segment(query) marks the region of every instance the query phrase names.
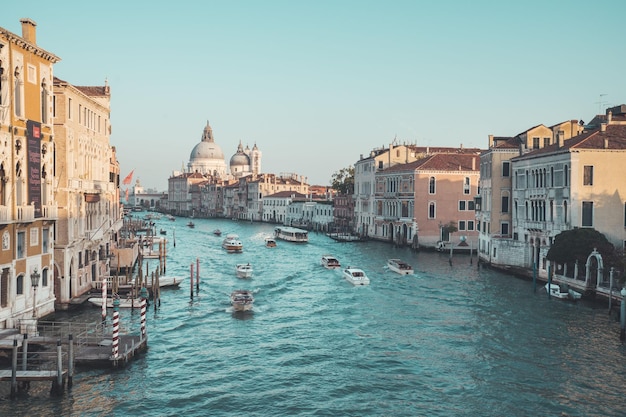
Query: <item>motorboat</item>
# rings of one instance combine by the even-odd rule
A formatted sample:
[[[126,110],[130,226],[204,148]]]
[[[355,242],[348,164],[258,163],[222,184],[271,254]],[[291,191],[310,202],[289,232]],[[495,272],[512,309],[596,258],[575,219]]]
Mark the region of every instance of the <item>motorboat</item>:
[[[321,258],[321,265],[328,269],[336,269],[341,267],[339,260],[335,257],[331,255],[323,255]]]
[[[188,227],[193,228],[195,227],[195,225],[193,221],[189,221],[187,224]]]
[[[231,293],[230,297],[230,301],[234,311],[248,311],[252,309],[254,301],[254,298],[251,291],[247,290],[236,290]]]
[[[399,274],[404,275],[413,274],[414,272],[412,266],[405,262],[399,259],[388,259],[387,264],[388,269]]]
[[[140,308],[142,302],[141,298],[119,298],[119,308]],[[102,307],[104,301],[102,297],[90,297],[87,301],[96,306]],[[114,303],[114,298],[110,297],[106,297],[106,304],[107,308],[114,308],[113,301]]]
[[[167,219],[171,221],[175,221],[176,219],[173,215],[169,214],[167,215]]]
[[[162,235],[166,235],[167,233],[168,232],[164,229],[160,229],[160,234]]]
[[[274,233],[275,238],[291,242],[300,243],[304,243],[308,242],[308,232],[309,231],[292,227],[276,227]]]
[[[220,229],[215,229],[213,232],[213,234],[217,236],[221,236],[222,233]]]
[[[164,275],[158,277],[158,282],[159,288],[175,287],[179,286],[183,279],[182,277],[178,276],[170,276]],[[152,287],[152,280],[148,279],[146,284],[146,288],[149,289]],[[134,285],[134,279],[130,280],[130,285]]]
[[[252,277],[253,271],[253,269],[249,262],[246,264],[237,264],[236,267],[236,272],[238,277],[241,278],[248,278]]]
[[[546,283],[544,287],[549,295],[556,298],[561,299],[577,300],[582,298],[582,294],[578,292],[571,289],[566,290],[562,289],[560,285],[551,283]]]
[[[344,278],[349,282],[354,285],[369,285],[370,281],[363,270],[355,267],[348,266],[343,272]]]
[[[228,234],[222,243],[222,247],[230,253],[235,253],[242,252],[243,248],[243,245],[237,234]]]
[[[269,248],[273,248],[277,246],[276,240],[272,237],[269,237],[265,238],[265,246]]]

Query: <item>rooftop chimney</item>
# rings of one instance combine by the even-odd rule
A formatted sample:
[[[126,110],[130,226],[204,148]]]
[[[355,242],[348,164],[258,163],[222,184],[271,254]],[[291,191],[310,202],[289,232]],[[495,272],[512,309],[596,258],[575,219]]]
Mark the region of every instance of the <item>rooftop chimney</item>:
[[[600,127],[600,131],[602,132],[606,132],[606,130],[607,124],[605,123],[601,123]]]
[[[32,19],[24,18],[20,20],[22,27],[22,37],[28,42],[32,44],[36,44],[36,24]]]
[[[488,144],[489,148],[492,148],[494,145],[494,135],[490,135],[488,136],[489,140]]]
[[[561,130],[557,132],[557,146],[558,148],[562,148],[564,144],[564,131]]]
[[[612,118],[612,111],[609,111],[607,115],[607,124],[611,124]]]

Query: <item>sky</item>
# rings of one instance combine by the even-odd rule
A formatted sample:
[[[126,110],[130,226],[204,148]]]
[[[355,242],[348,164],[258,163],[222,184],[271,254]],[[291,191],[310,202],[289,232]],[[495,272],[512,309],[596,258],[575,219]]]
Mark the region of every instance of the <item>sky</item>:
[[[54,67],[54,75],[76,86],[103,86],[106,79],[111,89],[111,144],[116,147],[122,178],[134,170],[133,182],[138,178],[144,188],[166,191],[168,178],[188,164],[191,151],[200,140],[207,120],[228,164],[239,143],[262,151],[262,173],[294,173],[304,176],[311,185],[330,185],[333,174],[354,164],[373,149],[395,144],[487,148],[489,135],[513,136],[539,124],[550,126],[570,119],[589,121],[608,107],[626,103],[626,55],[623,44],[626,3],[622,0],[589,1],[565,0],[486,1],[318,0],[192,0],[142,2],[110,0],[106,2],[32,0],[1,5],[0,26],[21,36],[21,17],[37,22],[37,45],[62,59]]]

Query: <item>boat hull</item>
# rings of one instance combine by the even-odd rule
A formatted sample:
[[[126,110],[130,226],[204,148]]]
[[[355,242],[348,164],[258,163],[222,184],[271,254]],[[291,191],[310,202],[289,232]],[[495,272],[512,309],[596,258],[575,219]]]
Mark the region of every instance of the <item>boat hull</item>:
[[[250,311],[253,307],[254,299],[251,292],[246,290],[235,290],[230,296],[231,306],[234,311]]]
[[[398,259],[389,259],[387,265],[389,270],[390,270],[401,275],[409,275],[414,273],[413,268],[408,264]]]
[[[120,298],[119,301],[120,301],[119,308],[141,308],[141,299],[139,298],[132,299],[124,298]],[[103,301],[102,297],[93,297],[88,299],[89,302],[95,306],[102,307]],[[113,298],[107,298],[107,308],[113,308]]]

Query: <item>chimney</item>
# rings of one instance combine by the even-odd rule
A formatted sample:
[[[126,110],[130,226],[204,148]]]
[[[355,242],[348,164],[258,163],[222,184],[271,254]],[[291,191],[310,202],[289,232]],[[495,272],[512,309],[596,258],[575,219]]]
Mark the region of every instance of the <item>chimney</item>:
[[[608,137],[604,137],[604,144],[603,142],[604,149],[608,149],[609,147],[609,142]]]
[[[22,27],[22,38],[28,42],[32,44],[36,44],[36,24],[32,19],[24,18],[20,20]]]
[[[564,131],[561,130],[557,132],[557,146],[558,148],[562,148],[564,144]]]
[[[606,130],[607,124],[605,123],[601,123],[600,127],[600,131],[602,132],[606,132]]]
[[[489,135],[488,138],[488,147],[491,148],[494,146],[494,135]]]
[[[612,111],[609,111],[607,115],[607,124],[611,124],[612,118]]]
[[[472,171],[475,171],[476,169],[476,157],[472,157]]]

